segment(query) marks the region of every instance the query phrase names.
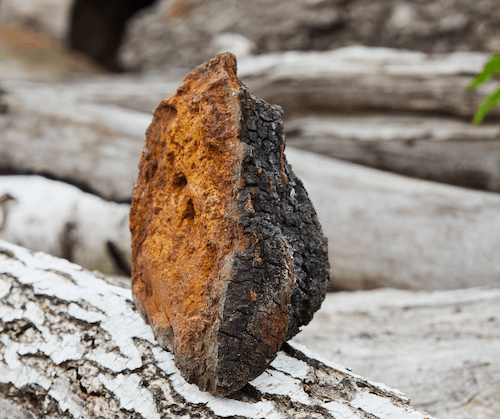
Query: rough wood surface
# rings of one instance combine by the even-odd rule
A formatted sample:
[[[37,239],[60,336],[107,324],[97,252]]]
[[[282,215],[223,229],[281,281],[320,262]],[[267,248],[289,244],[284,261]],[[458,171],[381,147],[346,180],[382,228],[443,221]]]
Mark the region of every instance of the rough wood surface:
[[[129,276],[131,271],[131,259],[130,236],[128,225],[130,207],[126,204],[119,204],[105,201],[96,196],[83,192],[74,186],[37,176],[0,176],[0,238],[23,246],[35,251],[41,251],[70,260],[92,270],[96,269],[102,272]]]
[[[322,307],[313,320],[294,340],[309,346],[328,359],[335,359],[374,379],[394,385],[410,397],[412,404],[442,419],[496,419],[500,410],[500,318],[498,308],[500,304],[500,287],[432,292],[417,292],[387,289],[349,293],[345,292],[328,294]]]
[[[130,290],[112,285],[66,261],[40,253],[35,254],[12,244],[0,242],[0,397],[39,417],[64,418],[147,418],[178,417],[219,418],[223,417],[270,418],[304,417],[313,418],[388,418],[431,419],[429,415],[412,408],[401,393],[353,374],[345,368],[322,359],[315,359],[306,348],[296,344],[288,345],[265,372],[232,398],[215,398],[184,381],[174,363],[173,356],[157,344],[150,329],[134,309]]]
[[[498,134],[498,124],[483,124],[475,126],[468,122],[450,118],[409,115],[368,114],[352,116],[345,115],[315,116],[299,118],[287,122],[287,145],[324,155],[421,179],[496,192],[500,192],[500,138]]]
[[[47,175],[77,184],[84,189],[95,192],[108,199],[119,201],[129,201],[137,174],[137,167],[140,157],[145,131],[151,120],[151,116],[110,105],[102,105],[87,102],[75,92],[69,92],[50,84],[36,86],[29,83],[12,94],[7,93],[4,99],[7,109],[6,113],[0,115],[0,173],[33,173]]]
[[[386,112],[404,112],[453,115],[471,120],[485,93],[495,90],[500,83],[493,81],[475,90],[467,90],[467,85],[488,60],[490,54],[475,52],[458,52],[447,54],[427,54],[422,52],[360,46],[352,46],[329,51],[289,52],[247,56],[237,62],[241,81],[256,95],[271,103],[278,103],[285,111],[285,118],[321,111],[332,111],[346,113],[374,110]],[[152,113],[160,101],[174,93],[187,69],[172,68],[164,76],[157,73],[130,76],[96,77],[76,82],[63,82],[51,85],[23,82],[7,81],[3,83],[5,89],[15,96],[18,91],[31,90],[33,96],[38,91],[56,87],[59,95],[91,103],[112,104],[122,107]],[[500,119],[500,109],[492,109],[491,118]],[[51,101],[56,98],[51,94],[44,98]]]
[[[372,45],[423,51],[447,52],[452,51],[485,51],[493,53],[499,50],[500,38],[497,29],[498,10],[493,0],[483,0],[479,3],[472,3],[468,0],[444,0],[413,2],[402,2],[397,0],[315,1],[290,0],[285,3],[260,0],[235,4],[233,0],[213,0],[209,3],[159,0],[154,7],[132,19],[122,50],[122,57],[131,68],[163,68],[179,62],[196,64],[210,58],[209,42],[220,33],[231,32],[243,35],[255,43],[255,51],[260,54],[272,51],[307,50],[323,50],[349,45]]]
[[[85,81],[47,84],[9,80],[3,83],[5,110],[0,116],[0,172],[5,173],[42,173],[79,183],[109,199],[121,201],[129,200],[137,173],[136,162],[139,158],[145,130],[153,117],[132,110],[152,112],[160,101],[174,93],[182,77],[179,70],[172,70],[167,77],[159,75],[99,77]],[[358,47],[326,52],[273,54],[246,58],[239,63],[240,78],[254,93],[270,103],[279,103],[285,110],[284,118],[329,110],[344,113],[370,110],[389,113],[405,111],[427,115],[448,114],[466,118],[470,121],[482,97],[498,85],[494,81],[478,90],[467,90],[466,86],[488,58],[486,54],[464,53],[436,56],[415,52]],[[491,141],[492,130],[481,127],[474,136],[474,144],[481,139],[486,145],[472,150],[463,170],[480,172],[477,176],[489,177],[494,170],[490,155],[497,155],[497,141]],[[444,156],[448,164],[443,166],[434,159],[421,167],[431,166],[427,173],[443,173],[440,179],[446,180],[451,165],[460,165],[463,155],[455,151],[476,147],[469,144],[468,137],[461,136],[459,147],[455,142],[443,141],[429,147],[430,152]],[[381,152],[371,149],[366,160],[377,158]],[[407,147],[397,151],[403,154],[415,155],[415,151]],[[479,182],[497,188],[497,180]],[[462,122],[439,120],[448,127]],[[481,168],[481,155],[491,162]],[[492,118],[499,118],[499,108],[494,108]],[[61,158],[52,159],[56,152]],[[370,120],[363,120],[363,124],[370,124]]]

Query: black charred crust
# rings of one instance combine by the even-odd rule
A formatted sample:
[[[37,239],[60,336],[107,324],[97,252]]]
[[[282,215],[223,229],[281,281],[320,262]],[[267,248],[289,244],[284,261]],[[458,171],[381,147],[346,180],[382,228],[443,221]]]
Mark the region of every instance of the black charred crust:
[[[281,117],[282,109],[253,96],[246,88],[242,87],[239,92],[241,105],[240,139],[246,145],[242,162],[241,176],[245,185],[239,194],[238,207],[241,217],[239,222],[250,241],[249,246],[244,251],[236,253],[232,261],[232,278],[228,286],[219,336],[218,373],[221,395],[234,391],[263,372],[274,358],[282,343],[298,333],[300,326],[307,324],[319,308],[329,287],[329,265],[327,251],[327,240],[322,233],[315,210],[302,183],[295,175],[283,154],[285,138]],[[285,329],[275,345],[270,343],[265,326],[269,314],[280,308],[286,311]]]

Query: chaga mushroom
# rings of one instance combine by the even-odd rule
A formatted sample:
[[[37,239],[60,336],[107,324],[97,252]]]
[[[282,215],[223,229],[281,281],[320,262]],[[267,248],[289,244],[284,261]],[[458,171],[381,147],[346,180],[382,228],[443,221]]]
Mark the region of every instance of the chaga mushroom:
[[[301,326],[307,324],[319,308],[329,287],[329,269],[327,245],[315,212],[302,183],[294,174],[284,155],[284,134],[280,106],[271,105],[252,95],[236,76],[236,59],[231,53],[225,53],[196,68],[186,76],[174,95],[160,104],[146,133],[146,143],[141,159],[139,176],[134,190],[130,218],[132,237],[132,287],[134,299],[142,315],[151,326],[160,345],[173,353],[178,367],[186,380],[215,395],[226,395],[238,390],[262,373],[274,359],[282,344],[296,334]]]

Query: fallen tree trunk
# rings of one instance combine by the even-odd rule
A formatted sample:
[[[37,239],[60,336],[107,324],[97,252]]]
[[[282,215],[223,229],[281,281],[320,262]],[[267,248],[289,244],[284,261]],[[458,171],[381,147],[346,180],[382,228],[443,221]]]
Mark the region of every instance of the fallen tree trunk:
[[[130,200],[144,141],[145,131],[153,118],[149,115],[109,105],[90,104],[80,101],[76,95],[68,95],[51,85],[41,86],[39,90],[30,88],[29,84],[12,95],[7,94],[5,100],[8,111],[0,117],[0,173],[40,174],[67,181],[76,184],[85,190],[91,191],[111,200],[120,201]]]
[[[80,83],[43,84],[11,81],[3,87],[9,91],[2,96],[5,112],[0,115],[0,174],[42,174],[67,181],[112,200],[122,202],[130,200],[143,144],[144,134],[153,117],[126,108],[152,111],[159,102],[174,91],[180,78],[176,71],[171,78],[147,77],[102,78]],[[484,93],[496,87],[494,81],[479,91],[467,91],[464,86],[487,58],[484,54],[455,55],[432,57],[421,53],[379,49],[348,49],[322,53],[291,53],[252,57],[241,63],[240,70],[251,89],[264,98],[291,109],[285,116],[294,115],[293,107],[300,109],[299,115],[324,109],[344,112],[370,110],[424,112],[425,115],[447,113],[471,118]],[[357,121],[358,125],[372,128],[380,142],[375,145],[365,138],[363,145],[346,139],[338,145],[336,154],[353,161],[423,178],[495,191],[499,191],[498,157],[499,143],[495,138],[493,125],[474,129],[460,120],[430,119],[420,116],[407,117],[416,125],[425,120],[426,127],[409,130],[406,122],[401,140],[385,141],[395,136],[386,128],[380,129],[380,123],[366,118]],[[352,121],[352,117],[336,116],[329,132],[338,133]],[[321,139],[315,138],[312,150],[330,153]],[[311,124],[306,121],[301,133],[311,132]],[[393,126],[399,124],[394,116],[386,121]],[[290,121],[290,128],[296,131],[298,123]],[[310,83],[319,86],[312,90]],[[385,103],[385,95],[392,103]],[[453,103],[459,104],[453,112]],[[433,99],[420,99],[422,95]]]
[[[425,181],[417,180],[289,148],[286,154],[296,173],[301,178],[316,209],[325,234],[329,240],[329,254],[331,265],[332,289],[368,289],[386,286],[409,289],[453,289],[484,285],[499,285],[500,267],[496,253],[491,250],[500,247],[500,196],[496,194],[471,190]]]
[[[37,176],[1,176],[0,181],[0,238],[26,247],[34,251],[41,251],[70,260],[92,270],[96,269],[105,273],[131,276],[131,261],[130,235],[128,224],[130,207],[126,204],[119,204],[105,201],[96,196],[83,192],[74,186]]]
[[[500,195],[476,191],[412,179],[293,149],[287,147],[286,155],[295,172],[303,181],[316,210],[329,244],[330,273],[332,289],[341,290],[367,289],[388,286],[409,289],[452,289],[499,284],[500,270],[496,251],[500,246]],[[117,265],[116,259],[106,243],[111,241],[127,261],[130,256],[128,224],[124,218],[129,205],[120,206],[119,210],[110,204],[102,203],[92,210],[83,203],[74,205],[88,210],[73,212],[71,204],[53,206],[43,195],[21,191],[46,189],[58,202],[65,201],[68,184],[59,186],[57,182],[36,178],[30,187],[30,177],[20,180],[0,177],[0,196],[9,195],[17,201],[6,200],[2,206],[7,213],[4,229],[0,236],[19,243],[36,250],[53,249],[63,255],[67,254],[60,245],[67,220],[75,220],[74,231],[82,232],[83,237],[97,237],[95,254],[109,256],[111,266]],[[85,257],[75,259],[76,255],[86,255],[73,250],[74,259],[94,268]],[[84,250],[87,246],[84,241],[79,248]],[[50,247],[36,247],[50,244],[55,243]],[[31,228],[27,220],[33,225],[40,228]],[[90,196],[92,202],[99,199]]]
[[[442,419],[496,419],[500,410],[500,360],[497,355],[500,351],[500,319],[497,312],[500,302],[500,288],[474,288],[461,290],[430,292],[421,292],[387,289],[349,293],[345,292],[328,294],[321,309],[312,321],[293,341],[309,345],[326,358],[338,360],[362,374],[367,374],[378,381],[390,382],[411,398],[412,404]]]
[[[20,247],[0,242],[0,327],[2,331],[0,349],[0,397],[40,417],[58,417],[64,415],[77,418],[123,418],[127,417],[152,418],[185,416],[207,418],[231,417],[258,418],[283,418],[293,416],[317,418],[331,417],[382,418],[392,417],[418,419],[431,418],[413,408],[402,394],[383,385],[370,382],[342,367],[314,357],[302,346],[295,344],[286,345],[267,371],[230,398],[215,398],[184,381],[174,363],[173,356],[158,346],[149,327],[142,320],[133,305],[130,290],[112,285],[73,264],[41,253],[34,254]]]
[[[284,118],[324,111],[346,113],[357,113],[362,111],[397,112],[450,115],[471,120],[484,95],[495,90],[500,83],[493,81],[475,90],[467,90],[467,86],[488,60],[489,54],[474,52],[458,52],[447,54],[428,54],[421,52],[360,46],[356,46],[327,51],[296,51],[248,56],[238,61],[238,77],[256,95],[271,103],[279,104],[285,111]],[[164,76],[149,73],[139,76],[118,76],[93,78],[86,81],[59,83],[55,86],[32,83],[10,81],[2,86],[12,94],[27,89],[38,91],[57,88],[58,94],[81,102],[114,105],[144,112],[153,112],[160,101],[174,93],[187,69],[172,69]],[[489,117],[496,120],[500,119],[500,109],[494,108]],[[53,100],[54,94],[50,93],[44,99]]]
[[[451,118],[378,114],[343,116],[335,115],[298,118],[287,123],[287,145],[324,155],[408,176],[471,188],[500,192],[500,146],[497,124],[483,124],[479,126]]]
[[[353,113],[363,111],[404,112],[449,115],[471,119],[486,92],[493,92],[499,84],[494,82],[472,92],[466,87],[487,61],[488,55],[483,53],[459,52],[441,55],[433,55],[412,51],[355,46],[324,52],[290,52],[269,54],[253,57],[241,62],[239,73],[242,80],[255,93],[269,102],[281,104],[287,117],[329,111],[327,112]],[[489,117],[499,119],[500,110],[495,108]]]

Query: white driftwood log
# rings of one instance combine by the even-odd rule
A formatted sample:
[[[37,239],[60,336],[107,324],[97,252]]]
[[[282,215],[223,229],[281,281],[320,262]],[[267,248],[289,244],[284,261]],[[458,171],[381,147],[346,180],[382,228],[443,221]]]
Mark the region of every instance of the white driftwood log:
[[[395,385],[411,398],[412,404],[442,419],[496,419],[500,410],[500,318],[499,314],[500,298],[500,287],[429,292],[383,289],[368,291],[330,293],[312,321],[293,341],[306,344],[328,359],[334,359],[373,379]]]
[[[485,94],[499,86],[497,82],[473,91],[465,89],[473,77],[481,70],[489,56],[483,53],[461,52],[439,55],[430,55],[421,52],[359,46],[352,46],[324,52],[289,52],[260,55],[241,62],[239,66],[239,75],[252,91],[268,101],[282,105],[288,116],[326,111],[355,112],[370,110],[389,112],[417,112],[445,114],[471,118]],[[495,108],[491,115],[498,118],[500,110]]]
[[[315,113],[320,110],[359,112],[372,109],[385,112],[402,111],[444,114],[472,118],[485,93],[493,91],[500,83],[493,81],[476,90],[466,90],[467,85],[482,68],[489,57],[488,53],[470,52],[459,52],[433,55],[414,51],[358,46],[353,46],[330,51],[294,51],[253,56],[246,56],[238,61],[238,75],[254,94],[266,100],[283,106],[286,119],[293,114]],[[177,69],[173,68],[165,75],[151,74],[99,77],[84,81],[60,83],[47,86],[68,97],[72,96],[83,102],[109,104],[151,113],[163,99],[174,93],[183,76],[189,69]],[[28,87],[33,90],[44,89],[44,85],[10,81],[3,84],[4,89],[12,93]],[[493,109],[492,116],[500,117],[500,109]],[[47,95],[46,99],[51,100],[54,95]]]
[[[174,92],[182,77],[180,72],[173,70],[166,78],[157,75],[100,77],[81,82],[43,84],[10,80],[2,84],[7,112],[0,115],[0,171],[4,173],[31,173],[46,174],[82,185],[108,199],[119,201],[129,200],[137,172],[137,164],[144,141],[145,131],[152,119],[151,114],[136,112],[128,108],[152,112],[160,101]],[[494,81],[476,91],[467,90],[466,86],[488,58],[486,54],[472,53],[457,53],[440,56],[430,56],[423,53],[364,47],[350,47],[334,51],[301,53],[295,52],[248,57],[240,62],[239,74],[255,94],[284,107],[286,117],[325,110],[358,112],[370,109],[386,112],[401,111],[442,113],[471,118],[484,94],[498,86]],[[491,141],[491,130],[478,130],[473,146],[461,136],[463,148],[474,148],[479,139],[489,144],[477,149],[468,158],[470,170],[487,174],[498,167],[492,160],[498,153],[498,141]],[[449,162],[442,170],[445,179],[449,166],[461,166],[463,154],[456,154],[457,144],[447,147],[447,142],[440,142],[438,152],[445,157],[436,162],[429,171],[440,172],[443,159]],[[489,169],[478,163],[486,155]],[[499,117],[500,111],[494,109],[492,115]],[[375,149],[371,154],[372,160],[378,156]],[[492,187],[497,188],[496,180],[491,180]]]
[[[293,149],[287,148],[286,154],[295,172],[303,182],[316,209],[325,234],[328,238],[332,285],[333,289],[362,289],[386,286],[410,289],[453,289],[476,286],[500,284],[500,264],[496,251],[500,245],[500,195],[413,179]]]
[[[496,249],[500,248],[500,195],[476,191],[408,178],[287,147],[286,155],[295,172],[304,183],[317,212],[325,234],[328,238],[332,285],[332,289],[362,289],[386,286],[410,289],[452,289],[500,284],[500,269]],[[129,206],[106,203],[66,185],[40,178],[0,177],[0,196],[18,197],[19,206],[7,197],[0,207],[7,212],[4,233],[0,230],[0,237],[19,243],[36,250],[47,249],[61,255],[69,255],[61,246],[68,220],[82,241],[78,252],[75,244],[72,258],[89,268],[96,268],[96,262],[87,255],[109,258],[106,266],[117,266],[116,254],[125,256],[127,260],[130,254],[128,224],[125,218]],[[82,203],[52,205],[50,200],[61,202],[73,195],[75,200],[82,199]],[[107,241],[114,244],[119,253],[113,253]],[[43,189],[52,195],[51,200],[45,199]],[[88,209],[80,211],[72,211],[71,206]]]
[[[4,172],[46,174],[75,183],[108,199],[119,201],[130,200],[134,183],[137,177],[138,164],[144,143],[145,132],[152,119],[151,115],[109,105],[102,105],[86,102],[73,93],[67,94],[63,88],[58,89],[57,85],[26,84],[18,82],[19,88],[14,95],[6,94],[5,101],[8,109],[7,113],[0,115],[0,167]],[[17,85],[13,81],[10,86]]]
[[[36,251],[41,251],[73,261],[89,269],[96,269],[102,272],[125,275],[130,275],[131,259],[130,235],[128,224],[130,207],[126,204],[119,204],[105,201],[96,196],[83,192],[74,186],[37,176],[0,176],[0,239],[12,242]]]
[[[393,418],[430,419],[429,415],[412,408],[402,394],[383,385],[370,382],[343,367],[315,357],[304,347],[297,344],[287,345],[267,370],[232,398],[215,398],[184,381],[174,363],[173,356],[159,347],[150,329],[135,310],[129,290],[112,285],[71,263],[40,253],[34,254],[25,249],[5,242],[0,242],[0,396],[40,417],[47,417],[102,418],[146,418],[179,417],[217,418],[224,417],[265,418],[305,417],[312,418]]]
[[[500,146],[498,134],[498,124],[485,123],[475,127],[469,122],[451,118],[408,115],[369,114],[353,116],[346,115],[312,116],[295,119],[287,122],[287,145],[311,151],[323,155],[418,178],[497,192],[500,192]]]

